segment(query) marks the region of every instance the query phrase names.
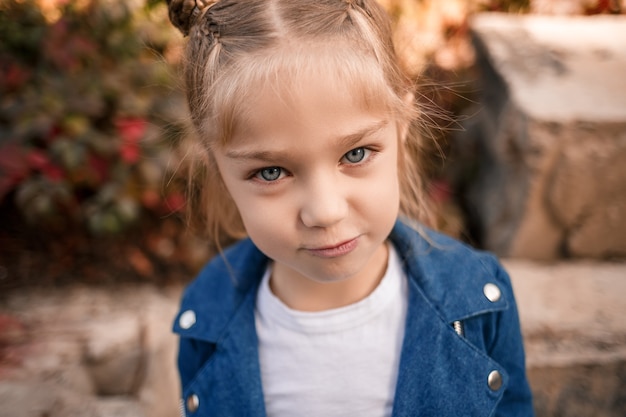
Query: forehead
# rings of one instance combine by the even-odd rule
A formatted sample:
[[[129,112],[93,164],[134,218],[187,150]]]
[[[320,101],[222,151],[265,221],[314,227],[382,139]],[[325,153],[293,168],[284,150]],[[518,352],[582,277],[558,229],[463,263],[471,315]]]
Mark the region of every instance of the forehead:
[[[239,121],[238,127],[228,142],[223,145],[224,149],[228,148],[267,149],[279,149],[309,155],[337,147],[341,148],[356,143],[364,137],[380,131],[391,123],[385,111],[365,108],[359,100],[353,97],[348,89],[334,88],[332,83],[325,83],[323,77],[312,77],[308,83],[304,83],[295,91],[286,92],[264,91],[248,104],[249,111],[245,118]]]
[[[220,84],[225,91],[217,92],[214,97],[222,97],[223,101],[213,105],[220,113],[223,132],[222,143],[228,141],[251,121],[267,110],[267,104],[271,102],[276,109],[281,105],[286,109],[291,109],[302,103],[303,98],[310,98],[305,104],[310,106],[321,105],[348,105],[366,112],[392,112],[397,96],[389,85],[381,68],[374,58],[354,50],[346,45],[338,44],[329,47],[329,42],[320,45],[302,44],[278,48],[240,59]],[[300,107],[301,111],[308,106]]]

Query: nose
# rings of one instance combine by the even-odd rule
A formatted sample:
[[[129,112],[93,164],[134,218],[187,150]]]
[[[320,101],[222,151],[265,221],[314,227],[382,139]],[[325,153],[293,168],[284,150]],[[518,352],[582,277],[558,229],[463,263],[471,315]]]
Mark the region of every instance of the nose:
[[[300,211],[300,217],[303,224],[308,227],[329,227],[338,223],[346,217],[349,210],[349,206],[347,196],[343,189],[342,185],[337,179],[330,175],[320,175],[307,182],[307,186],[302,188],[302,201]]]

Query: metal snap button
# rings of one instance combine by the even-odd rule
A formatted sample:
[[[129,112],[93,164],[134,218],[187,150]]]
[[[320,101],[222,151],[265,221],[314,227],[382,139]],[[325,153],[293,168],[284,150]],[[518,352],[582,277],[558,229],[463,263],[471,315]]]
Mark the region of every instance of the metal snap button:
[[[189,412],[194,413],[198,410],[199,406],[199,398],[196,394],[192,394],[187,397],[186,404],[187,408]]]
[[[188,310],[181,314],[181,315],[179,319],[179,324],[181,328],[186,330],[187,329],[191,328],[196,322],[196,315],[194,311],[192,310]]]
[[[491,371],[488,377],[488,384],[489,388],[493,391],[496,391],[500,389],[502,385],[502,377],[499,371],[495,370]]]
[[[483,292],[486,298],[491,302],[496,302],[500,300],[501,296],[501,292],[499,288],[495,284],[491,283],[487,283],[483,288]]]

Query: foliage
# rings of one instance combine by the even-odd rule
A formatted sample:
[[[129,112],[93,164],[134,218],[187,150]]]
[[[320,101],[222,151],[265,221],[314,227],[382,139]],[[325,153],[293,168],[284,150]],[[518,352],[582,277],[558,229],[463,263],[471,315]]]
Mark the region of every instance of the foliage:
[[[171,146],[182,134],[179,112],[186,110],[172,87],[178,36],[173,35],[163,4],[152,1],[143,6],[131,2],[112,0],[64,0],[40,2],[33,0],[3,0],[0,4],[0,204],[15,204],[29,224],[61,229],[79,226],[97,234],[120,232],[148,211],[161,215],[179,211],[182,206],[181,188],[168,167],[177,162]]]
[[[489,11],[507,12],[512,13],[516,13],[529,12],[531,0],[487,0],[479,3],[478,6],[478,10]]]

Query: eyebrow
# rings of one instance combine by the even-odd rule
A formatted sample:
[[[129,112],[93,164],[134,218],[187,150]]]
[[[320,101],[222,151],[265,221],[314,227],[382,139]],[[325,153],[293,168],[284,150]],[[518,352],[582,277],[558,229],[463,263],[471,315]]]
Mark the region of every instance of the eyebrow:
[[[282,159],[287,156],[285,152],[278,151],[252,150],[254,151],[242,150],[230,150],[225,153],[226,157],[233,159],[258,160],[270,162]],[[386,118],[358,131],[338,138],[338,143],[341,148],[349,148],[355,145],[365,137],[372,135],[386,127],[389,124]]]

